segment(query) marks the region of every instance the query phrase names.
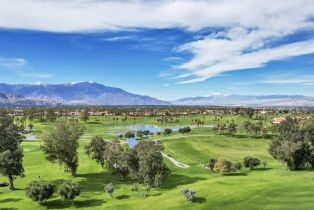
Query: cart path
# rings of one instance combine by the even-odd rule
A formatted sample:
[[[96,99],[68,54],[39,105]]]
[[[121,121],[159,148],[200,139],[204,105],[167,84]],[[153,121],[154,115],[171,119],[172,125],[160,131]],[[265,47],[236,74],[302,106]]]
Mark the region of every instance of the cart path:
[[[183,168],[188,168],[191,166],[186,164],[185,164],[178,161],[171,157],[170,157],[164,153],[162,151],[161,153],[162,155],[169,160],[175,165],[178,167]]]

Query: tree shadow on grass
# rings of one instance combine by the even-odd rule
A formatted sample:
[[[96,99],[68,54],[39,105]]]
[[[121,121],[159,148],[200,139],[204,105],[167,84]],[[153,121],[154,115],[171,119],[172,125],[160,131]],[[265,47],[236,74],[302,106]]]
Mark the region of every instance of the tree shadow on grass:
[[[58,199],[57,200],[49,201],[47,201],[45,205],[47,208],[48,209],[62,209],[69,208],[73,206],[74,206],[77,208],[85,208],[90,207],[92,210],[92,207],[101,206],[106,201],[98,199],[94,199],[79,201],[72,201],[74,202],[69,201],[65,201]]]
[[[77,177],[82,178],[78,183],[82,186],[83,191],[88,192],[103,192],[104,190],[104,186],[109,183],[113,183],[114,186],[115,184],[115,188],[118,188],[118,185],[121,184],[131,184],[133,183],[132,180],[127,178],[128,179],[122,180],[117,178],[117,176],[115,176],[110,173],[101,172],[99,173],[94,173],[82,174],[78,174]]]
[[[239,172],[241,173],[234,173],[224,174],[224,176],[247,176],[247,174],[245,173]]]
[[[128,195],[121,195],[116,197],[114,197],[118,200],[128,199],[130,196]]]
[[[15,198],[6,198],[8,199],[4,199],[0,200],[0,203],[13,202],[17,202],[23,199]]]
[[[165,189],[172,189],[177,187],[177,186],[190,184],[203,180],[205,180],[205,178],[197,177],[192,177],[176,174],[170,174],[166,179],[164,183],[160,188]]]
[[[72,206],[72,203],[65,201],[63,201],[59,199],[55,200],[49,201],[46,201],[45,205],[47,208],[48,209],[63,209],[68,208]]]
[[[253,171],[266,171],[271,170],[274,168],[254,168]]]
[[[16,208],[0,208],[0,210],[19,210]]]
[[[100,206],[104,203],[106,202],[104,200],[96,199],[91,199],[89,200],[80,201],[76,201],[75,200],[74,205],[76,208],[87,207],[93,207]]]
[[[192,202],[195,203],[202,203],[206,202],[207,199],[203,197],[198,197]]]

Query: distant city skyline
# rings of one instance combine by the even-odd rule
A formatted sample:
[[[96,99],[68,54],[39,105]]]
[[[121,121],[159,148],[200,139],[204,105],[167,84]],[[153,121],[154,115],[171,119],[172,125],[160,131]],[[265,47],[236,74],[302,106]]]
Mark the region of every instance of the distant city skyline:
[[[154,97],[163,100],[173,100],[185,97],[232,94],[249,95],[299,95],[314,96],[314,1],[306,0],[299,0],[267,2],[259,0],[253,1],[235,1],[231,0],[219,1],[102,1],[95,0],[75,1],[46,1],[22,0],[17,2],[5,0],[0,2],[0,82],[12,84],[20,83],[27,84],[34,84],[39,82],[56,84],[83,81],[94,81],[108,86],[121,88],[130,92]]]

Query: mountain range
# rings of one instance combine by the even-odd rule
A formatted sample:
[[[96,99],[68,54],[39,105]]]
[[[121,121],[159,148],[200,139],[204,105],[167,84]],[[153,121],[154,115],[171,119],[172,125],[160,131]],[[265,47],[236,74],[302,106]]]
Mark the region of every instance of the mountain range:
[[[74,82],[66,84],[10,84],[0,83],[0,92],[4,96],[0,100],[0,105],[27,105],[31,106],[36,105],[170,105],[170,103],[153,98],[148,96],[144,96],[127,92],[127,91],[117,88],[105,86],[94,82]]]
[[[73,83],[61,84],[10,84],[0,83],[0,106],[47,106],[70,105],[181,105],[220,106],[240,106],[263,107],[314,107],[314,97],[310,97],[299,95],[270,95],[260,96],[238,95],[226,95],[218,94],[205,97],[200,96],[184,98],[169,102],[160,100],[149,96],[145,96],[131,93],[119,88],[110,87],[94,82],[71,82]]]
[[[314,97],[309,97],[301,95],[268,95],[260,96],[238,95],[211,95],[213,96],[201,97],[191,97],[179,99],[171,103],[178,105],[201,105],[222,106],[236,106],[259,107],[314,107]]]

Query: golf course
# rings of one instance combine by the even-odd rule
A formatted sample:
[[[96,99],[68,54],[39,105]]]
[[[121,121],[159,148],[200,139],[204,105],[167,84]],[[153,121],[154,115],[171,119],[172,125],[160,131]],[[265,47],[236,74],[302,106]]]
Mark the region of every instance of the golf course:
[[[0,210],[51,209],[182,209],[215,209],[219,210],[266,209],[272,210],[281,209],[314,209],[313,197],[314,175],[311,169],[289,171],[285,165],[271,156],[268,151],[272,136],[267,137],[248,135],[240,129],[235,135],[219,134],[210,126],[214,124],[214,116],[191,116],[179,117],[179,122],[162,125],[168,127],[174,127],[182,125],[190,125],[192,119],[204,119],[204,125],[199,127],[191,125],[192,131],[188,134],[182,134],[175,131],[168,135],[161,134],[142,138],[136,141],[155,141],[163,145],[163,154],[189,167],[181,167],[175,164],[167,158],[163,159],[171,172],[165,180],[159,187],[153,188],[144,198],[130,189],[134,181],[129,177],[123,179],[112,174],[108,168],[102,168],[84,152],[85,145],[96,135],[100,135],[108,141],[114,139],[117,133],[125,131],[122,126],[149,125],[159,127],[155,117],[141,117],[123,122],[117,117],[109,117],[92,117],[85,123],[80,121],[85,127],[84,133],[79,140],[77,176],[73,177],[59,164],[47,161],[41,149],[42,137],[54,124],[53,122],[41,122],[34,120],[33,134],[37,140],[24,140],[21,145],[24,152],[24,176],[14,180],[15,190],[11,191],[6,188],[0,188]],[[57,184],[66,181],[77,182],[81,188],[81,194],[73,201],[63,201],[56,193],[42,205],[34,202],[26,196],[25,189],[30,181],[41,180],[52,182]],[[222,158],[234,162],[241,162],[245,156],[253,156],[267,163],[251,170],[243,167],[239,172],[222,175],[206,168],[209,158]],[[192,189],[197,192],[197,197],[194,202],[188,202],[180,191],[185,188]],[[230,115],[225,115],[220,119],[229,121],[232,119],[239,124],[245,121],[246,117]],[[104,190],[104,186],[109,183],[113,183],[115,190],[111,198]],[[119,140],[123,146],[128,146],[123,137]],[[0,176],[0,181],[6,181],[6,177]]]

